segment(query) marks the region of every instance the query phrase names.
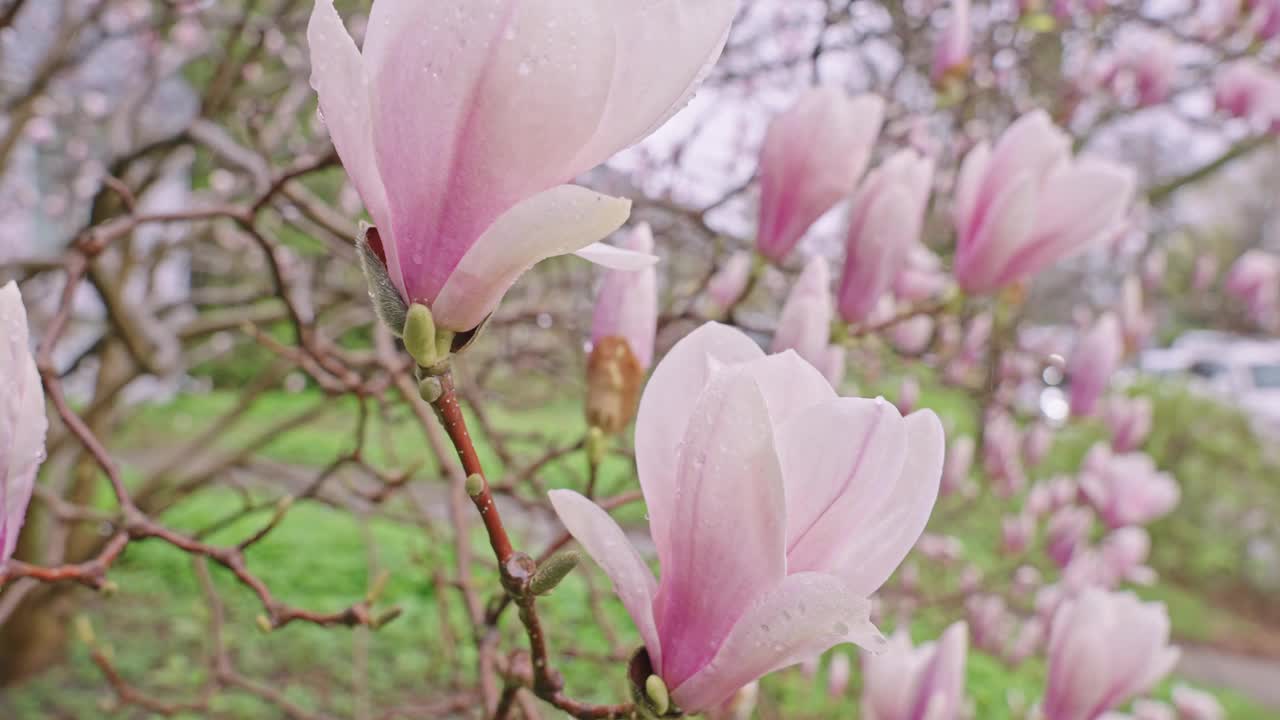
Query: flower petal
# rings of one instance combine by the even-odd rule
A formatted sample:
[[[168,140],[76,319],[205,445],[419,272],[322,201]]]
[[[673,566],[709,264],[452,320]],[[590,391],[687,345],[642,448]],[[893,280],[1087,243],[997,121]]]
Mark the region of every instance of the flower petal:
[[[457,331],[469,330],[480,324],[496,307],[504,294],[524,272],[543,259],[576,251],[613,232],[627,222],[631,201],[602,195],[578,186],[562,185],[538,194],[518,204],[497,219],[466,254],[450,276],[431,307],[438,326]]]
[[[638,409],[635,436],[637,471],[647,507],[652,537],[664,566],[669,553],[669,539],[675,495],[676,461],[677,451],[685,435],[696,402],[714,371],[724,366],[758,359],[764,356],[763,350],[739,329],[717,323],[706,323],[675,344],[655,369],[642,396]]]
[[[959,245],[964,246],[976,235],[975,214],[979,204],[983,181],[990,162],[991,147],[984,142],[976,146],[965,156],[956,179],[952,212],[952,219],[957,232]]]
[[[45,457],[45,438],[48,425],[42,383],[28,345],[29,337],[26,313],[17,284],[12,281],[0,289],[0,383],[5,391],[0,394],[0,568],[12,556],[23,524],[38,470]]]
[[[318,94],[321,112],[335,148],[344,166],[375,224],[387,239],[395,236],[386,191],[379,173],[373,146],[371,110],[368,84],[364,61],[330,0],[316,0],[308,27],[308,42],[311,54],[312,72],[310,82]],[[385,247],[389,277],[403,296],[405,289],[395,242],[386,242]]]
[[[987,292],[999,287],[999,281],[1013,256],[1030,241],[1035,226],[1037,206],[1036,180],[1030,173],[1020,173],[1018,177],[1010,181],[1004,192],[993,200],[969,244],[958,248],[955,272],[961,286],[969,292]]]
[[[597,130],[612,81],[616,40],[610,16],[602,3],[567,0],[520,2],[513,0],[379,0],[372,7],[365,53],[370,78],[376,157],[397,224],[395,236],[410,299],[431,303],[474,242],[504,213],[523,200],[573,178],[572,159]]]
[[[753,377],[742,368],[727,368],[713,375],[692,413],[677,457],[669,554],[662,562],[662,576],[655,612],[663,647],[662,677],[673,687],[700,669],[713,655],[737,619],[758,595],[777,585],[786,574],[785,539],[785,499],[782,474],[773,440],[773,429],[765,399]]]
[[[850,590],[838,577],[817,573],[800,573],[788,576],[774,588],[757,599],[735,624],[714,658],[701,671],[673,689],[672,697],[687,713],[705,710],[721,702],[742,686],[764,675],[821,653],[840,643],[851,642],[868,649],[880,649],[886,641],[869,621],[869,601]]]
[[[868,523],[842,542],[840,556],[831,558],[829,567],[847,581],[854,592],[861,595],[871,595],[890,577],[917,541],[927,524],[937,498],[945,452],[945,438],[941,423],[933,412],[922,409],[904,418],[907,437],[905,459],[900,476],[880,506],[871,514]]]
[[[756,380],[765,398],[773,425],[777,427],[786,422],[797,413],[812,406],[835,400],[837,394],[823,372],[792,350],[782,352],[752,361],[745,368]]]
[[[612,270],[631,271],[638,271],[657,264],[660,260],[656,255],[645,252],[639,252],[605,244],[599,242],[595,242],[573,253],[577,256],[595,264]]]
[[[873,524],[902,473],[904,458],[908,449],[904,421],[890,402],[855,398],[842,398],[802,411],[778,430],[779,451],[785,473],[788,516],[788,568],[790,572],[811,571],[841,574],[833,563],[844,558],[842,547],[862,534],[865,528]]]
[[[650,134],[684,106],[703,77],[718,58],[727,40],[730,26],[738,7],[738,0],[611,0],[607,3],[617,37],[617,52],[610,93],[600,124],[592,138],[579,153],[574,165],[575,174],[589,169]]]
[[[662,651],[653,611],[653,599],[657,592],[657,585],[651,571],[624,532],[607,512],[585,497],[571,490],[553,490],[548,493],[553,506],[566,528],[608,575],[617,594],[633,620],[648,650],[655,667],[660,667]]]

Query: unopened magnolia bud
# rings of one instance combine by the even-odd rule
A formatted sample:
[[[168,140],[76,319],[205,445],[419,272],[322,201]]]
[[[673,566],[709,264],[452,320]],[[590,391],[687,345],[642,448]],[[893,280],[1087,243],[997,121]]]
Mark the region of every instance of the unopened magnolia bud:
[[[532,579],[538,568],[534,559],[524,553],[516,552],[503,564],[501,576],[502,584],[509,594],[518,599],[527,596]]]
[[[577,566],[581,561],[581,554],[575,551],[570,551],[555,555],[539,565],[530,583],[529,590],[535,595],[544,595],[555,589]]]
[[[425,305],[415,304],[408,309],[402,335],[406,350],[415,360],[420,367],[430,367],[436,364],[440,357],[438,352],[436,326],[431,312]]]
[[[356,242],[362,269],[364,273],[376,314],[398,337],[401,333],[405,323],[407,308],[403,299],[392,281],[382,260],[373,248],[373,244],[380,246],[381,242],[376,227],[365,226],[362,233],[357,237]]]
[[[260,614],[256,618],[256,623],[260,631],[267,635],[272,632],[274,628],[269,618],[265,615]]]
[[[649,675],[645,682],[645,688],[646,694],[652,704],[652,709],[660,716],[666,714],[670,706],[670,696],[665,682],[657,675]]]
[[[467,494],[472,497],[478,496],[485,491],[485,482],[484,477],[477,473],[473,473],[466,478],[465,487]]]
[[[625,339],[609,335],[596,343],[588,360],[586,414],[589,424],[607,434],[615,434],[626,428],[636,413],[644,372]]]

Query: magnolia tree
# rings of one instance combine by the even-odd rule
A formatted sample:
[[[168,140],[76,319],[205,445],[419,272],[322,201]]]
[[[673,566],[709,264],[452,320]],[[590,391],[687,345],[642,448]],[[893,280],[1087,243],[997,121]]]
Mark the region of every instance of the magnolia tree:
[[[1044,663],[1037,694],[1009,696],[1005,714],[1054,720],[1223,717],[1213,696],[1179,686],[1170,705],[1147,698],[1178,661],[1166,608],[1127,589],[1156,581],[1147,527],[1179,505],[1180,481],[1142,450],[1156,418],[1150,399],[1117,391],[1115,374],[1188,311],[1206,323],[1274,334],[1280,323],[1280,257],[1255,238],[1225,248],[1176,246],[1198,215],[1179,199],[1270,152],[1280,125],[1280,3],[1236,3],[631,0],[424,0],[230,2],[8,1],[0,14],[6,70],[0,159],[5,163],[0,306],[0,679],[15,684],[55,660],[80,588],[122,593],[112,575],[140,543],[183,552],[207,602],[209,676],[188,698],[128,675],[88,621],[78,628],[116,703],[164,715],[210,711],[221,694],[253,695],[288,718],[332,717],[238,666],[227,597],[254,598],[260,629],[286,644],[290,624],[385,633],[404,610],[384,598],[389,577],[413,575],[439,598],[442,619],[412,622],[458,669],[402,706],[357,709],[354,717],[604,717],[752,716],[767,674],[825,671],[825,694],[860,693],[861,717],[886,720],[986,717],[968,698],[966,658],[978,651],[1010,667]],[[433,547],[423,563],[371,569],[368,592],[343,608],[317,607],[267,580],[255,553],[303,502],[417,528]],[[169,426],[164,443],[124,440],[151,406],[214,386],[237,397],[190,431]],[[343,424],[340,453],[320,469],[266,464],[267,448],[320,419]],[[230,487],[242,500],[230,515],[200,528],[170,520],[169,510]],[[1058,439],[1078,426],[1105,426],[1106,436],[1063,467]],[[250,409],[280,387],[314,399],[264,423]],[[587,657],[605,688],[575,693],[559,669]],[[604,573],[616,598],[592,583],[589,611],[556,587]],[[1070,385],[1056,405],[1026,400],[1050,375]],[[407,457],[388,439],[411,427],[417,439]],[[502,422],[523,412],[541,418],[534,433]],[[616,601],[631,623],[619,628],[598,608]],[[584,636],[608,637],[604,653],[575,646]]]

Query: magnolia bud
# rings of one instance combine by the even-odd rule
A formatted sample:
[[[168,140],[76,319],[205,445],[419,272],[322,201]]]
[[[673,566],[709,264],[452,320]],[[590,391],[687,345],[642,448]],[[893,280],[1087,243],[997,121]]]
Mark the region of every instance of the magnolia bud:
[[[424,305],[414,304],[408,308],[405,322],[403,326],[402,337],[407,351],[415,360],[420,367],[430,367],[436,364],[439,359],[437,345],[436,326],[430,310]]]
[[[614,434],[624,429],[634,417],[638,404],[644,372],[628,344],[623,338],[611,336],[601,339],[594,347],[587,363],[587,387],[586,414],[589,424],[607,434]]]
[[[529,590],[535,595],[544,595],[556,588],[577,566],[581,560],[581,555],[575,550],[555,555],[539,565],[530,582]]]

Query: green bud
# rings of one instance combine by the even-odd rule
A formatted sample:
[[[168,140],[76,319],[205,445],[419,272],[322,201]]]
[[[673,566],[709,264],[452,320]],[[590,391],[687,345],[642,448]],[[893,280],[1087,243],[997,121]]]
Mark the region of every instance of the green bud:
[[[407,351],[416,361],[420,367],[429,367],[435,365],[439,357],[437,352],[436,335],[436,327],[430,311],[425,305],[415,304],[409,307],[404,325],[402,337]]]
[[[75,626],[78,636],[82,643],[91,646],[95,644],[96,637],[90,620],[85,616],[81,615],[76,617],[75,622]]]
[[[439,400],[443,393],[443,388],[441,382],[438,377],[430,376],[421,380],[419,384],[419,393],[423,400],[429,403],[433,404]]]
[[[1045,12],[1038,11],[1024,14],[1021,20],[1021,25],[1032,32],[1041,33],[1051,32],[1056,28],[1057,22],[1053,16]]]
[[[589,430],[585,442],[585,448],[588,456],[588,460],[592,465],[597,466],[603,463],[607,452],[607,445],[605,436],[603,430],[596,426],[592,426]]]
[[[670,696],[665,682],[658,675],[654,674],[648,676],[645,682],[645,691],[648,698],[652,704],[652,708],[658,716],[665,715],[670,707]]]
[[[485,480],[480,474],[475,473],[468,476],[465,483],[465,488],[469,496],[474,497],[478,496],[485,491]]]
[[[535,595],[544,595],[555,589],[577,566],[581,561],[581,554],[575,551],[567,551],[553,556],[539,565],[530,582],[530,591]]]
[[[269,618],[265,615],[259,614],[256,618],[256,623],[260,631],[267,635],[272,632],[274,628]]]

